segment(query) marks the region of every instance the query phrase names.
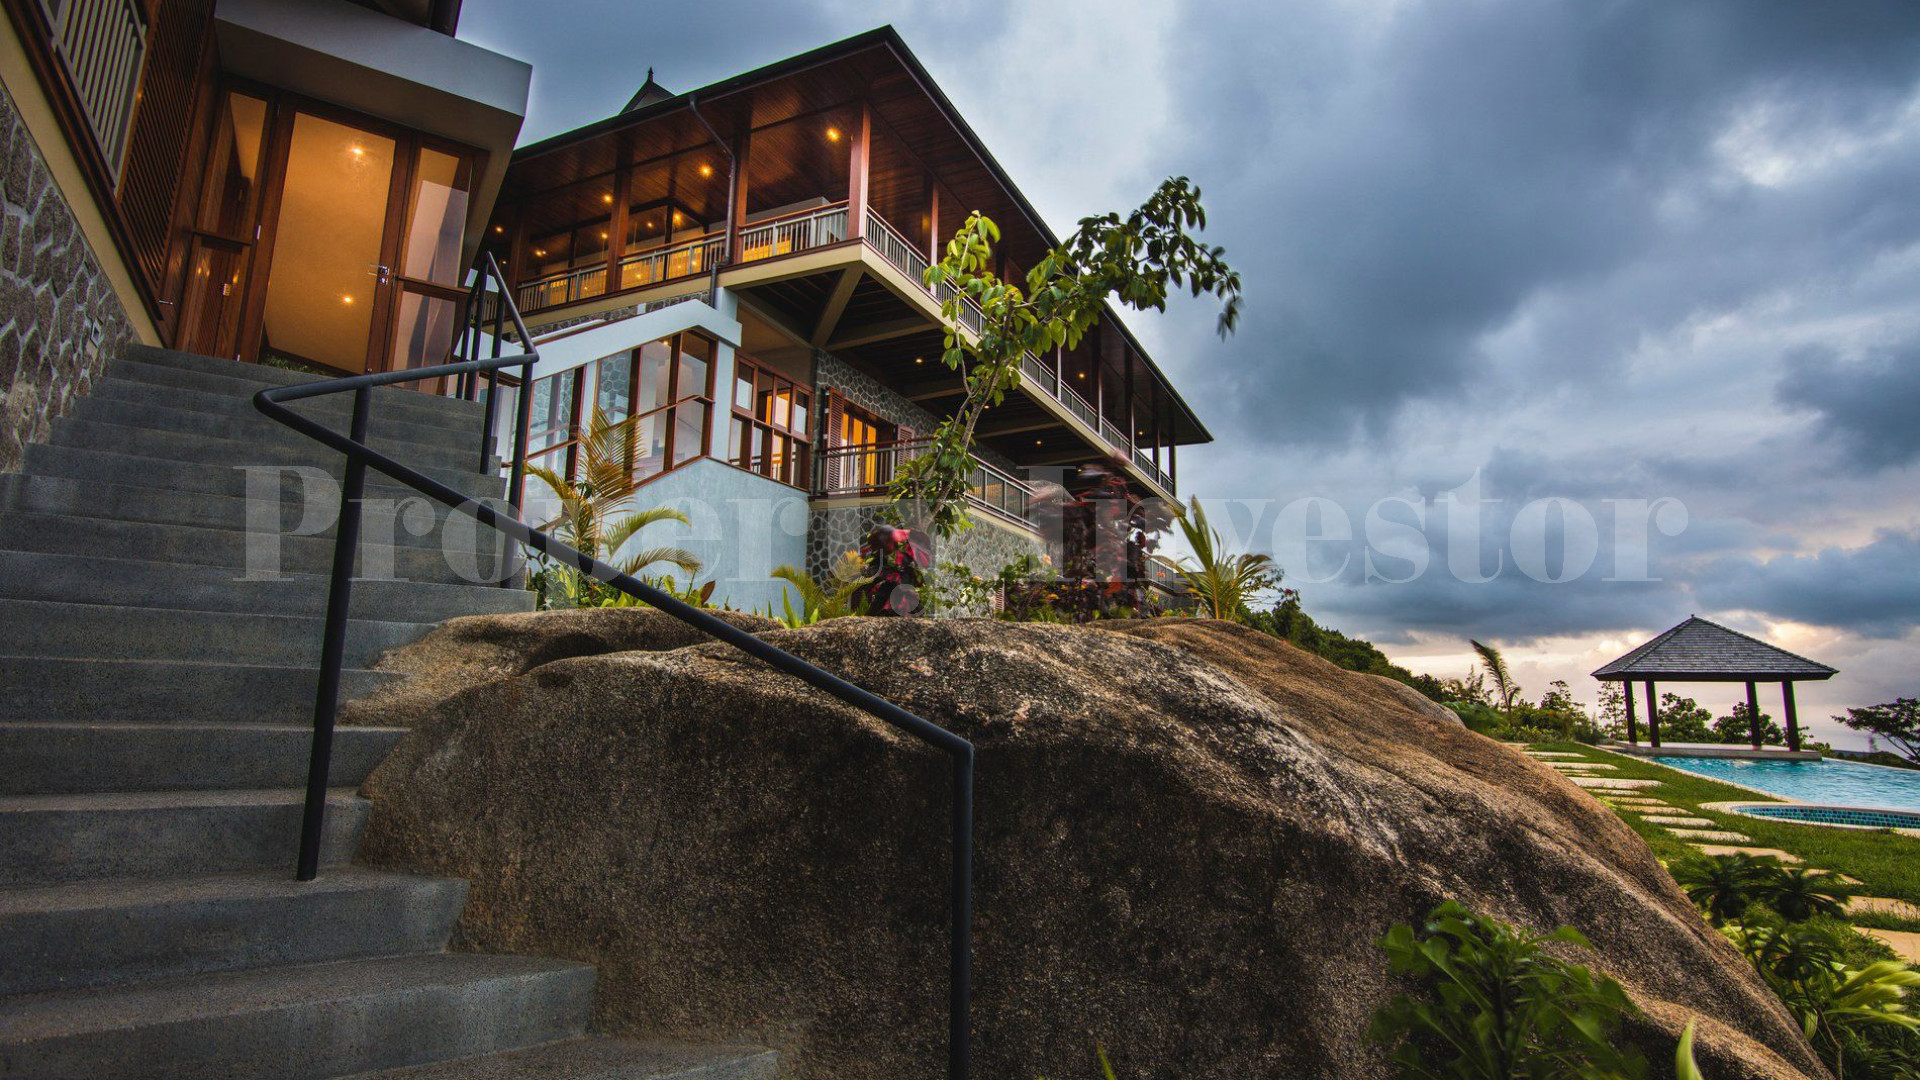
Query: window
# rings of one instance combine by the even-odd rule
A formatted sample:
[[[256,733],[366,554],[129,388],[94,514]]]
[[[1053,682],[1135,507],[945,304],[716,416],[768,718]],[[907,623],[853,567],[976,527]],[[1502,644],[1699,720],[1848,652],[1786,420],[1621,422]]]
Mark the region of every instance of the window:
[[[596,408],[611,422],[632,421],[640,454],[633,470],[642,481],[704,455],[711,414],[713,341],[701,334],[686,332],[603,358],[592,364],[593,386],[590,405],[580,383],[585,367],[571,369],[534,382],[528,442],[528,460],[575,479],[578,464],[570,450],[591,424]]]
[[[891,480],[900,432],[895,425],[880,419],[864,409],[835,394],[830,399],[827,441],[832,459],[829,481],[831,490],[870,490],[885,486]]]
[[[808,433],[811,399],[809,390],[737,354],[728,446],[732,464],[793,486],[805,488],[811,484],[811,447]]]

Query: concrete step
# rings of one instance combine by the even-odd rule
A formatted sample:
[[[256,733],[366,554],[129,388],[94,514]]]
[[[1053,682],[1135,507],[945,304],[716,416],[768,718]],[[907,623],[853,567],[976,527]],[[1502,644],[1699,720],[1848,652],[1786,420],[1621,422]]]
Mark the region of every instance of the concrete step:
[[[28,721],[0,721],[0,796],[289,788],[304,786],[311,749],[311,730],[304,725],[224,724],[45,723]],[[331,755],[330,785],[356,789],[406,733],[402,728],[337,727]]]
[[[148,406],[186,413],[261,422],[287,430],[254,407],[251,397],[202,391],[118,378],[101,379],[85,400],[129,407],[131,411],[117,415],[140,417]],[[374,436],[453,449],[471,448],[477,456],[482,422],[478,418],[451,423],[444,417],[418,415],[404,408],[388,408],[384,397],[370,417],[370,431]],[[290,409],[340,431],[347,429],[351,414],[351,398],[345,395],[332,395],[289,404]]]
[[[278,572],[330,575],[335,544],[331,538],[266,534],[255,537],[244,531],[63,515],[0,512],[0,550],[52,553],[79,551],[156,561],[226,568],[236,576],[263,576]],[[363,532],[355,566],[356,576],[461,585],[486,584],[501,577],[491,559],[466,551],[403,545]],[[249,543],[255,544],[256,561],[249,567]]]
[[[0,595],[15,599],[143,606],[183,610],[270,612],[301,616],[321,616],[325,612],[328,577],[322,574],[285,574],[278,580],[242,581],[228,568],[74,554],[0,550]],[[521,588],[400,581],[357,580],[352,588],[350,614],[357,619],[435,623],[462,615],[532,611],[534,596]]]
[[[235,1080],[315,1080],[535,1045],[580,1036],[592,1005],[593,970],[581,964],[514,956],[436,954],[227,972],[111,988],[22,996],[0,1003],[0,1063],[10,1080],[48,1080],[110,1076],[124,1080],[179,1080],[213,1077]]]
[[[313,666],[238,665],[196,661],[113,660],[0,655],[0,718],[34,721],[77,720],[204,724],[252,723],[310,724],[318,673]],[[342,673],[341,700],[349,700],[403,678],[397,674],[348,668]]]
[[[466,897],[466,882],[341,866],[302,884],[284,870],[177,878],[116,880],[0,890],[0,947],[11,961],[0,969],[0,995],[35,993],[275,966],[443,951]]]
[[[777,1071],[777,1056],[773,1051],[752,1047],[708,1047],[589,1037],[476,1058],[463,1059],[376,1073],[356,1080],[772,1080]]]
[[[344,456],[312,440],[292,441],[258,438],[218,438],[194,433],[107,424],[72,416],[57,419],[47,442],[51,445],[126,454],[158,461],[182,462],[224,467],[309,466],[337,473]],[[448,450],[423,451],[405,450],[397,459],[401,464],[467,494],[498,498],[505,486],[497,473],[477,471],[474,455]],[[103,478],[122,483],[139,483],[138,474]]]
[[[193,612],[154,608],[0,599],[0,655],[147,660],[209,660],[227,663],[286,665],[311,665],[319,663],[324,633],[323,618],[220,612]],[[368,667],[386,651],[413,642],[433,628],[432,624],[408,622],[356,622],[349,620],[343,661],[347,667]]]
[[[256,389],[267,386],[303,385],[335,378],[177,351],[133,345],[114,363],[133,364],[251,385]],[[383,399],[392,399],[395,403],[446,416],[478,416],[481,408],[475,403],[425,393],[401,385],[376,389],[375,394]]]
[[[239,440],[330,453],[304,434],[271,419],[248,406],[253,415],[197,413],[121,399],[81,397],[69,415],[77,420],[119,428],[135,428],[226,440]],[[371,446],[411,466],[497,471],[499,462],[490,458],[484,469],[478,458],[479,429],[467,433],[449,428],[429,440],[408,438],[396,439],[380,431],[370,435]],[[348,417],[326,417],[323,422],[345,434],[349,429]],[[435,431],[423,425],[415,425],[424,431]]]
[[[290,472],[285,464],[256,461],[253,457],[208,463],[146,456],[133,447],[102,451],[52,442],[29,445],[23,471],[28,475],[65,477],[188,491],[238,498],[246,498],[248,475],[245,466],[250,464],[279,469],[281,488],[290,498],[299,488],[301,473]],[[428,477],[447,484],[462,495],[477,500],[498,500],[506,489],[504,480],[464,472],[454,477],[438,470],[422,470]],[[369,471],[368,498],[409,499],[418,495],[414,490]],[[343,467],[337,458],[330,460],[314,459],[299,468],[316,468],[335,480],[324,487],[336,497]]]
[[[0,474],[0,511],[114,519],[127,521],[226,529],[248,529],[250,504],[247,499],[128,484],[60,477]],[[444,523],[455,511],[422,495],[406,500],[369,499],[363,506],[362,535],[414,547],[437,548],[450,543],[456,550],[493,551],[507,543],[501,534],[463,517],[450,540],[443,532]],[[276,513],[268,503],[260,529],[322,537],[334,536],[338,510],[338,485],[314,494],[311,507],[303,486],[289,485],[288,497],[280,498]]]
[[[303,793],[298,789],[195,792],[22,796],[0,798],[0,887],[25,886],[99,879],[175,876],[271,869],[291,875],[297,854]],[[322,863],[337,865],[347,862],[356,848],[371,805],[347,789],[336,789],[329,795],[322,849]]]

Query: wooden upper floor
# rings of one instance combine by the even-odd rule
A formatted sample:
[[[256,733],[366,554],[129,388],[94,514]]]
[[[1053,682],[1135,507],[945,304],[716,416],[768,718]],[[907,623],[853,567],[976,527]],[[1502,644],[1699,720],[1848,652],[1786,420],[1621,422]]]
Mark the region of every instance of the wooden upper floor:
[[[516,151],[485,239],[516,283],[517,302],[535,325],[635,307],[719,284],[811,345],[847,359],[936,413],[961,399],[960,379],[941,364],[940,297],[926,288],[922,274],[970,211],[983,211],[1001,227],[1000,274],[1016,278],[1059,242],[891,29],[885,28],[687,93],[672,95],[649,80],[622,114]],[[1070,465],[1117,457],[1141,483],[1171,497],[1175,446],[1211,440],[1204,427],[1120,321],[1110,314],[1076,349],[1026,359],[1023,388],[982,424],[982,437],[1022,466]],[[963,304],[962,326],[977,329],[979,312]]]

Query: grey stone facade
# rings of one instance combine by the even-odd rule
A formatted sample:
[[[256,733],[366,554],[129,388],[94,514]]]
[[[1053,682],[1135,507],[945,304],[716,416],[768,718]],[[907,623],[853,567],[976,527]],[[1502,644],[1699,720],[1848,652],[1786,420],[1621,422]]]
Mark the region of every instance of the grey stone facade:
[[[816,401],[824,402],[828,391],[833,391],[881,419],[900,427],[910,428],[921,437],[930,434],[942,418],[918,405],[828,352],[818,351],[815,357]],[[1017,476],[1019,472],[1010,460],[986,447],[977,447],[977,458]],[[824,422],[824,409],[816,409],[816,423]],[[820,445],[821,441],[816,430],[815,444]]]
[[[16,472],[23,463],[26,445],[46,439],[55,420],[103,374],[107,361],[136,339],[130,319],[70,209],[10,94],[0,87],[0,148],[4,148],[4,181],[0,212],[0,472]]]

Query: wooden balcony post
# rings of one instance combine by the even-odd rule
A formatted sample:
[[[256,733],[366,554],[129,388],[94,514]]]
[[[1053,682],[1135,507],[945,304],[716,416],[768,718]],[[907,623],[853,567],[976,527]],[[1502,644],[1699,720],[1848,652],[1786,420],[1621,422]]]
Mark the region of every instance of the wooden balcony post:
[[[869,179],[871,132],[871,113],[867,103],[862,102],[854,131],[849,133],[849,180],[848,203],[849,209],[848,234],[850,238],[864,238],[869,192]]]
[[[735,139],[730,157],[728,188],[727,215],[725,230],[726,261],[731,264],[742,260],[741,231],[747,210],[750,172],[751,137],[742,136]]]
[[[940,229],[939,225],[940,213],[939,185],[936,179],[929,174],[927,180],[929,213],[928,222],[928,259],[930,264],[936,264],[941,261],[940,246]]]
[[[631,166],[621,166],[616,173],[614,187],[614,202],[609,222],[609,236],[607,248],[607,267],[605,292],[612,293],[620,290],[624,284],[621,279],[621,263],[625,253],[625,244],[629,229]]]

